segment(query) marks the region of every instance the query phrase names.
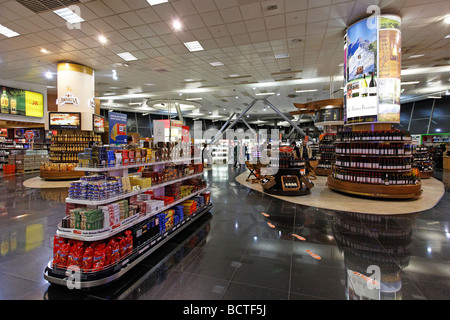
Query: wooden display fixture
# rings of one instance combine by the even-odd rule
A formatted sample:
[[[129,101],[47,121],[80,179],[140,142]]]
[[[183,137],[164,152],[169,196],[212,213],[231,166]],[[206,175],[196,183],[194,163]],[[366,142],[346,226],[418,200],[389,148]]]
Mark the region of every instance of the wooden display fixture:
[[[421,196],[422,190],[420,180],[414,180],[413,184],[402,182],[404,184],[391,184],[387,185],[377,182],[367,183],[370,179],[374,179],[373,176],[367,180],[368,175],[363,174],[373,174],[386,175],[387,178],[389,174],[399,175],[400,179],[394,181],[402,181],[403,174],[411,173],[412,169],[381,169],[354,167],[335,165],[332,174],[327,177],[327,185],[331,190],[352,195],[381,199],[416,199]],[[352,132],[356,132],[391,131],[393,126],[389,123],[383,123],[379,124],[357,124],[351,125]],[[395,158],[400,159],[413,156],[405,152],[400,154],[392,155],[367,153],[365,154],[358,153],[358,154],[351,153],[341,154],[343,156],[361,158],[376,158],[380,159],[385,158]],[[349,171],[356,172],[362,172],[362,178],[365,183],[360,180],[354,180],[350,181],[340,178],[339,174],[349,175]],[[412,142],[405,140],[380,140],[379,143],[402,143],[404,144]],[[375,141],[359,140],[355,143],[375,143]],[[351,179],[361,179],[361,175],[352,175],[350,172]],[[341,143],[349,143],[344,141]]]
[[[421,184],[409,185],[388,185],[390,186],[359,183],[350,182],[338,180],[334,179],[332,176],[328,176],[327,181],[327,186],[331,189],[339,192],[346,193],[359,196],[363,196],[375,198],[394,199],[415,199],[419,198],[422,192],[421,188]]]
[[[331,174],[332,174],[332,169],[326,169],[318,167],[315,170],[315,174],[318,176],[327,176]]]
[[[41,170],[40,173],[40,177],[45,180],[50,181],[57,181],[72,180],[76,180],[84,176],[84,172],[74,171],[55,171]]]
[[[287,175],[289,176],[282,176],[281,179],[283,191],[296,191],[300,190],[301,186],[300,182],[297,176],[293,176]]]
[[[434,171],[420,171],[420,178],[423,179],[428,179],[432,177],[433,177]]]

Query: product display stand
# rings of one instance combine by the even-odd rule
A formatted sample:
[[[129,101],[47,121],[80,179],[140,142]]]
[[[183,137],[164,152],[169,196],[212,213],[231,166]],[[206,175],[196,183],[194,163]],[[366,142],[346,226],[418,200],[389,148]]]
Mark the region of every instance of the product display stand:
[[[420,178],[415,170],[411,166],[412,161],[411,148],[411,138],[408,132],[391,131],[391,125],[379,125],[374,125],[375,130],[370,130],[372,125],[352,125],[352,132],[340,132],[336,139],[336,163],[332,175],[328,176],[327,184],[330,189],[344,193],[375,198],[412,199],[420,197],[422,192]]]
[[[336,133],[326,133],[323,137],[319,144],[319,153],[317,156],[318,161],[318,165],[315,171],[316,175],[323,176],[329,176],[332,172],[332,168],[334,164],[335,160],[335,148],[334,141],[335,143]]]
[[[429,148],[424,145],[414,145],[412,150],[413,158],[413,167],[417,168],[419,171],[421,180],[422,179],[428,179],[432,177],[433,177],[434,172],[434,168],[428,149]]]
[[[44,271],[44,277],[49,283],[65,286],[69,286],[73,281],[77,281],[77,288],[92,288],[102,286],[120,278],[127,273],[144,259],[205,213],[209,212],[212,206],[207,188],[200,185],[200,189],[186,193],[172,202],[161,201],[164,205],[160,205],[152,209],[131,214],[120,221],[116,221],[108,227],[88,230],[63,227],[61,222],[58,226],[55,238],[72,244],[73,249],[78,241],[86,248],[92,247],[97,243],[111,243],[111,239],[122,239],[121,243],[129,238],[130,242],[120,248],[121,254],[119,258],[101,268],[84,269],[74,268],[68,261],[66,266],[58,264],[61,254],[56,255],[54,247],[54,258],[48,264]],[[67,198],[65,203],[70,204],[86,205],[88,209],[99,209],[106,205],[114,206],[119,201],[127,201],[126,207],[131,205],[131,198],[149,191],[161,198],[165,198],[165,190],[185,180],[201,176],[204,172],[199,172],[148,187],[104,199],[94,200],[86,200]],[[122,178],[128,176],[128,165],[119,167],[99,168],[76,168],[86,172],[97,172],[102,171],[109,175],[115,175],[119,173]],[[186,202],[193,203],[198,195],[202,195],[202,201],[195,202],[199,205],[191,206],[191,212],[182,211],[179,215],[165,215],[168,210],[180,208],[178,205]],[[166,166],[173,161],[164,161],[145,165],[152,165],[154,171],[163,171]],[[114,248],[102,256],[108,261],[113,261]],[[182,162],[191,162],[194,158],[178,160]],[[86,252],[83,257],[83,263],[86,256]],[[96,257],[94,256],[94,267]]]

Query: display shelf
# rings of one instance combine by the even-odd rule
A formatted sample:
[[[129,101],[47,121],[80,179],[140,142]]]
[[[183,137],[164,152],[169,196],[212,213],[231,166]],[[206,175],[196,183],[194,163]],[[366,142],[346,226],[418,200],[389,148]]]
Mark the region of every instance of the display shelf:
[[[333,133],[329,134],[325,134],[319,144],[319,152],[317,156],[318,164],[315,170],[315,174],[321,176],[327,176],[332,173],[332,168],[335,162],[336,147],[335,144],[336,134]]]
[[[196,158],[190,158],[174,160],[155,162],[144,163],[131,165],[108,167],[96,167],[98,168],[90,167],[84,167],[80,166],[80,165],[74,168],[75,171],[92,172],[105,172],[121,170],[131,168],[133,168],[151,166],[162,165],[174,163],[181,163],[199,160],[201,160],[201,156]]]
[[[62,237],[75,240],[88,241],[96,241],[103,240],[107,238],[115,235],[151,217],[166,210],[167,210],[176,205],[206,191],[207,187],[192,193],[188,196],[173,202],[165,206],[160,209],[150,213],[144,216],[140,216],[137,214],[127,218],[120,222],[108,228],[101,229],[95,230],[83,230],[66,228],[62,228],[60,222],[58,225],[56,234]]]
[[[366,131],[338,132],[336,142],[336,161],[332,173],[328,176],[327,185],[331,189],[339,192],[375,198],[412,199],[420,197],[421,193],[421,185],[417,170],[413,170],[412,165],[411,141],[409,133],[404,131],[391,131],[376,131],[372,132]],[[380,138],[380,140],[374,140],[374,136]]]
[[[429,153],[428,148],[424,145],[417,145],[412,147],[413,162],[413,166],[419,170],[421,180],[422,179],[428,179],[434,176],[434,166]]]
[[[175,225],[170,229],[153,237],[135,248],[131,254],[123,258],[115,264],[103,270],[94,272],[80,272],[80,280],[78,284],[80,289],[93,288],[101,286],[112,282],[122,277],[136,266],[147,257],[158,249],[187,227],[206,213],[210,211],[212,207],[212,203],[210,203]],[[70,277],[71,273],[68,274],[66,268],[57,268],[53,266],[53,260],[50,261],[44,271],[44,277],[49,283],[65,286],[71,281]]]
[[[414,199],[419,198],[422,193],[420,182],[413,185],[387,185],[389,186],[363,183],[357,183],[344,181],[335,179],[331,174],[327,179],[327,186],[333,190],[344,193],[375,198],[396,199]]]
[[[185,180],[194,178],[203,175],[204,172],[200,172],[192,175],[186,176],[182,178],[155,185],[150,187],[141,189],[126,193],[116,196],[101,200],[86,200],[78,199],[66,198],[66,203],[78,204],[82,205],[95,206],[102,205],[117,201],[128,198],[135,195],[170,185]]]

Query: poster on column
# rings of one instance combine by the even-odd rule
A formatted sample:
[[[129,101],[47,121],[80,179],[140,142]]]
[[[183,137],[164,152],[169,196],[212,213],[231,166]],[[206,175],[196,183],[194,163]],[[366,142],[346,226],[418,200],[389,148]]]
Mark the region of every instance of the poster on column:
[[[346,111],[347,123],[373,122],[377,121],[378,106],[376,92],[377,62],[377,25],[375,17],[375,22],[369,19],[365,19],[356,23],[349,27],[347,31],[346,62],[347,79],[346,86]]]
[[[114,112],[108,112],[109,130],[109,144],[127,144],[127,126],[126,128],[127,120],[127,116],[128,115]]]
[[[401,70],[401,46],[400,17],[392,15],[388,15],[379,17],[379,101],[378,122],[384,122],[399,123],[400,121]]]

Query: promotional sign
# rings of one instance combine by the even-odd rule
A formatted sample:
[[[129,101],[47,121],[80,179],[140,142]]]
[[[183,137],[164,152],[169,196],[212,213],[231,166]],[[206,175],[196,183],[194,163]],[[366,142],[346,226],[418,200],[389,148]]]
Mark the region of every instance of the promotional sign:
[[[161,120],[154,120],[153,123],[153,135],[154,141],[155,143],[160,142],[166,142],[165,139],[165,122]]]
[[[182,142],[189,142],[190,135],[189,132],[189,126],[184,126],[183,124],[182,129]]]
[[[26,116],[35,117],[44,117],[44,98],[43,94],[35,92],[27,91],[19,89],[3,86],[1,93],[0,101],[2,114],[9,114]]]
[[[127,115],[119,113],[112,112],[108,112],[109,130],[109,144],[127,144]]]
[[[81,114],[73,112],[74,113],[62,112],[49,112],[49,130],[60,130],[64,129],[81,130]]]
[[[344,117],[347,124],[364,123],[377,123],[381,122],[398,123],[400,119],[400,88],[401,56],[400,17],[391,15],[373,16],[355,23],[347,29],[344,44],[344,67],[345,73],[344,77],[345,85],[344,90],[345,94],[344,99],[345,110]]]
[[[102,116],[101,116],[94,114],[93,117],[93,131],[96,133],[104,133],[105,131],[105,118]]]
[[[339,121],[341,120],[341,108],[328,108],[324,109],[321,109],[315,112],[316,120],[314,121],[318,122],[322,122]]]

